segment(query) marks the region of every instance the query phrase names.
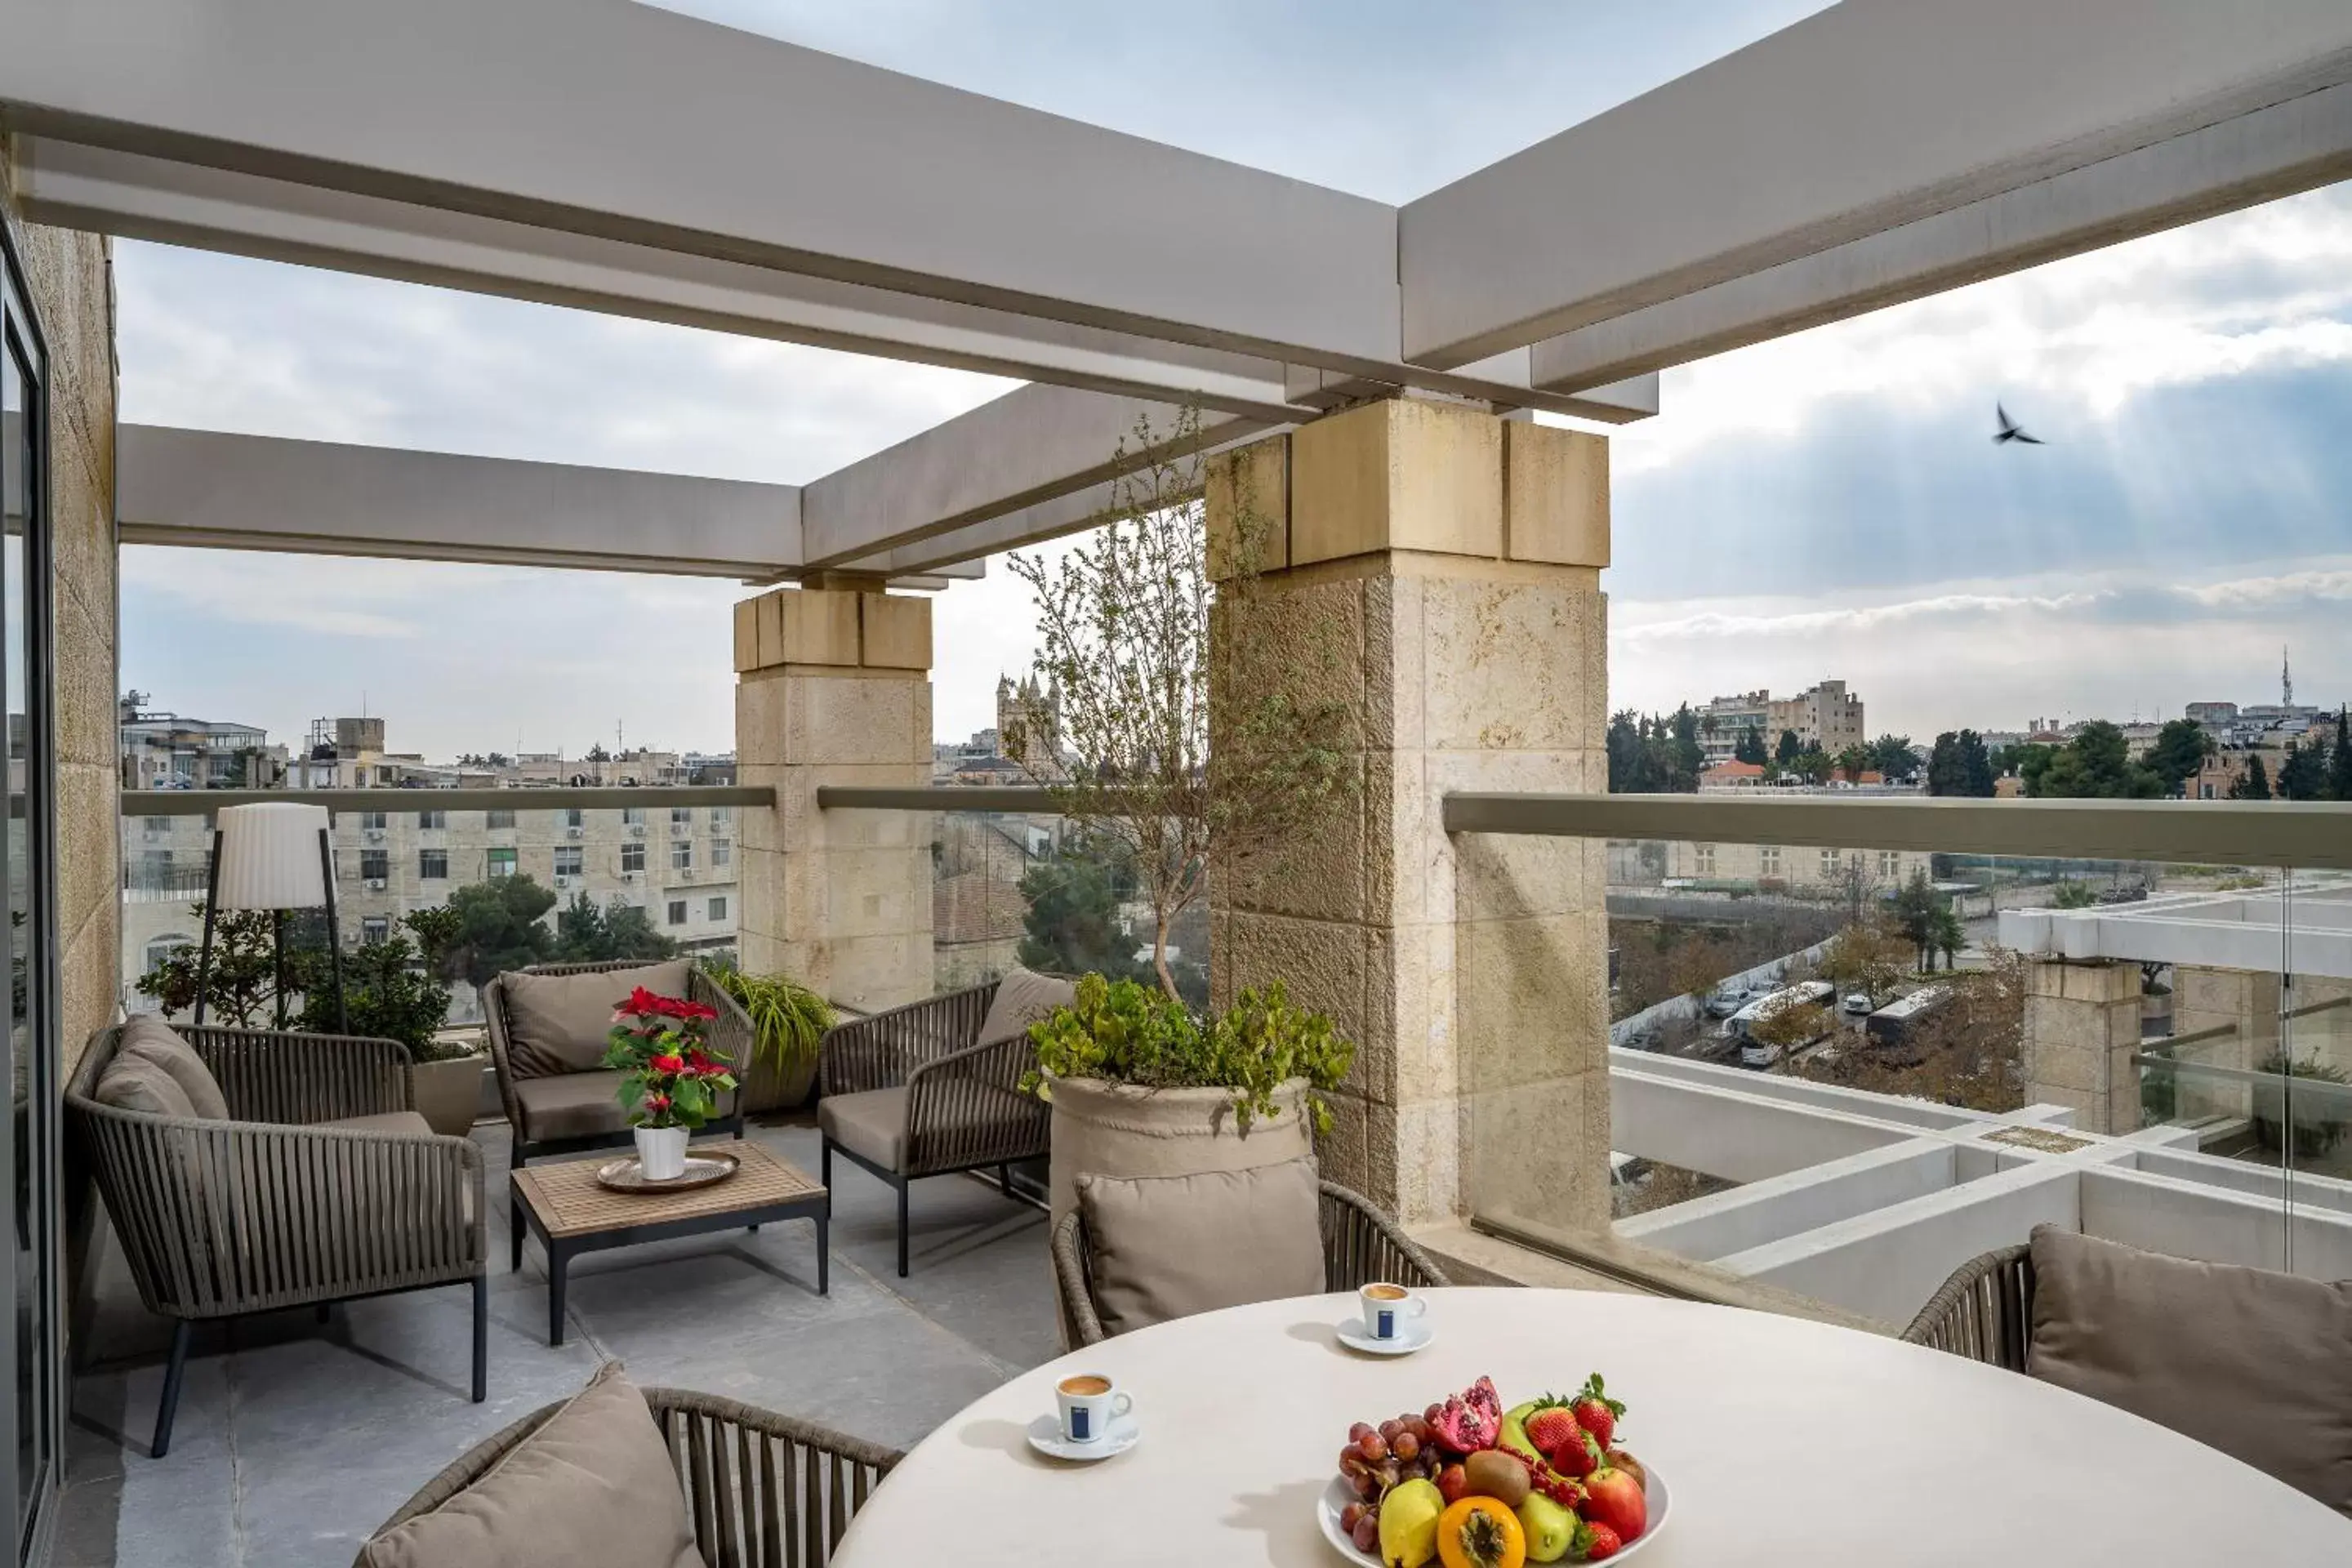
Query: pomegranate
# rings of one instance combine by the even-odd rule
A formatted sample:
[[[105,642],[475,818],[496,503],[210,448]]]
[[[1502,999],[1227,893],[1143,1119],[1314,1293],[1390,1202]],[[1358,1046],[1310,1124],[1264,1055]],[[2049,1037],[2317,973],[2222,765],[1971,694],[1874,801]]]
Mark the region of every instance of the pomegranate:
[[[1447,1396],[1438,1417],[1430,1423],[1439,1441],[1451,1451],[1465,1456],[1496,1447],[1504,1415],[1499,1396],[1489,1378],[1483,1376],[1461,1394]]]

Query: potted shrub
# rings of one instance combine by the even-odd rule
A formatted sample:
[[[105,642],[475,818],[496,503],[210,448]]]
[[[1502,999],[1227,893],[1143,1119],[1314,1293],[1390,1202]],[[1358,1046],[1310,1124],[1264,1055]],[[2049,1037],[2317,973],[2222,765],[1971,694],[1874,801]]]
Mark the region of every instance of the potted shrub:
[[[673,1180],[684,1173],[688,1140],[713,1114],[719,1096],[737,1086],[725,1061],[709,1057],[705,1048],[705,1027],[718,1010],[704,1003],[656,994],[640,985],[617,1007],[603,1066],[620,1072],[618,1097],[634,1130],[643,1174],[649,1181]]]
[[[1054,1223],[1068,1211],[1078,1172],[1131,1177],[1243,1170],[1295,1159],[1312,1151],[1312,1134],[1328,1129],[1330,1116],[1323,1098],[1340,1085],[1355,1050],[1336,1034],[1328,1017],[1293,1007],[1279,982],[1260,992],[1244,990],[1230,1010],[1200,1017],[1159,988],[1091,973],[1078,980],[1072,1003],[1030,1028],[1038,1063],[1023,1082],[1052,1103],[1051,1190]]]
[[[2342,1069],[2316,1060],[2295,1060],[2275,1050],[2256,1065],[2255,1072],[2281,1079],[2292,1077],[2311,1089],[2297,1087],[2293,1111],[2292,1154],[2299,1162],[2324,1159],[2341,1142],[2352,1120],[2352,1089],[2347,1089],[2347,1078]],[[2289,1146],[2284,1125],[2287,1116],[2286,1084],[2257,1084],[2252,1093],[2252,1121],[2261,1148],[2274,1152]]]
[[[744,1107],[748,1113],[789,1109],[804,1103],[814,1084],[820,1042],[837,1019],[833,1006],[816,992],[783,975],[752,975],[721,961],[703,963],[719,985],[745,1008],[755,1031],[751,1060],[742,1065]]]
[[[414,911],[401,919],[400,929],[385,938],[362,943],[344,955],[345,1015],[340,1028],[324,953],[305,952],[299,972],[305,999],[299,1024],[306,1031],[390,1038],[404,1046],[411,1058],[412,1105],[437,1134],[465,1136],[480,1113],[481,1086],[488,1064],[478,1038],[461,1042],[440,1038],[452,997],[440,974],[441,963],[457,931],[457,917],[446,907]]]

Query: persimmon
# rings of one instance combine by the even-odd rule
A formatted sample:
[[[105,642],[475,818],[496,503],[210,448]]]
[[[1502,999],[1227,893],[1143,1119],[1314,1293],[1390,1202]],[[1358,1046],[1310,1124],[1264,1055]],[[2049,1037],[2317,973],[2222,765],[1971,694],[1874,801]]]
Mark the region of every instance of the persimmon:
[[[1464,1497],[1444,1510],[1438,1521],[1435,1539],[1442,1568],[1523,1568],[1526,1557],[1525,1533],[1515,1513],[1495,1498],[1475,1495]]]

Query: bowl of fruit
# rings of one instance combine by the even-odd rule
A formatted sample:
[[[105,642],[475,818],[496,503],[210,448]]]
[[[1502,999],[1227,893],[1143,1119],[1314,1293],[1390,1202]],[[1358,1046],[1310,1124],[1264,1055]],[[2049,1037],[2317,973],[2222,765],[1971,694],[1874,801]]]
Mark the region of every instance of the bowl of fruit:
[[[1660,1533],[1667,1519],[1669,1495],[1661,1478],[1616,1444],[1626,1406],[1608,1394],[1596,1373],[1571,1396],[1545,1395],[1506,1410],[1490,1379],[1483,1377],[1461,1394],[1376,1425],[1360,1421],[1350,1427],[1337,1474],[1317,1501],[1324,1534],[1345,1557],[1368,1568],[1519,1568],[1525,1563],[1586,1563],[1627,1558]]]

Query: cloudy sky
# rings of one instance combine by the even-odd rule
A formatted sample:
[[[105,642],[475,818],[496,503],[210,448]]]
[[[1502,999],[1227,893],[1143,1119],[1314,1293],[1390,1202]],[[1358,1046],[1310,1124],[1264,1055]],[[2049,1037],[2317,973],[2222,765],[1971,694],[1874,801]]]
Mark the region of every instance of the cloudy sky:
[[[2282,644],[2293,646],[2298,699],[2337,703],[2352,689],[2352,195],[2340,188],[2291,200],[1668,373],[1664,416],[1616,437],[1612,702],[1650,708],[1761,684],[1779,690],[1842,674],[1865,695],[1874,729],[2019,728],[2032,717],[2167,715],[2190,699],[2274,700]],[[1006,390],[988,378],[127,242],[118,248],[125,419],[507,457],[803,482]],[[1162,15],[1058,0],[971,6],[957,0],[677,0],[674,8],[1393,202],[1410,198],[1819,8],[1808,0],[1683,0],[1674,6],[1486,1],[1439,8],[1381,0],[1285,5],[1196,0],[1178,30]],[[719,749],[731,743],[727,583],[132,548],[124,559],[124,679],[162,705],[297,734],[311,717],[368,709],[404,750],[581,749],[623,727],[630,742]],[[950,739],[990,722],[994,677],[1027,661],[1028,598],[1001,563],[939,600],[938,731]],[[1995,448],[1989,440],[1996,398],[2050,445]]]

